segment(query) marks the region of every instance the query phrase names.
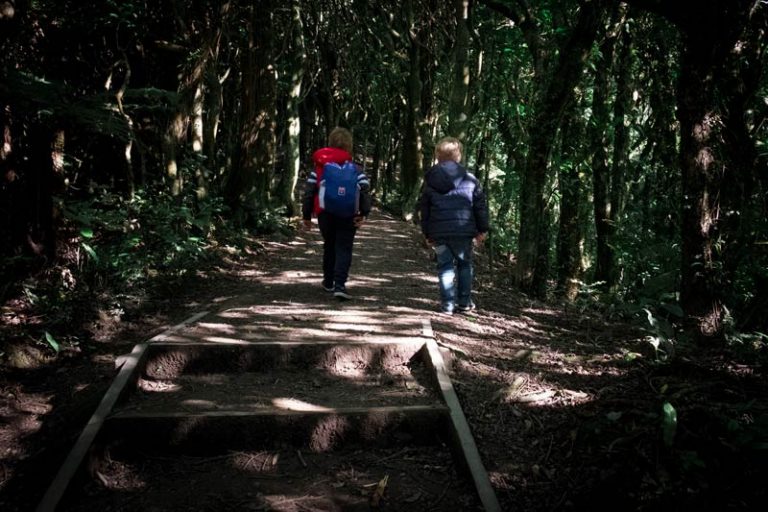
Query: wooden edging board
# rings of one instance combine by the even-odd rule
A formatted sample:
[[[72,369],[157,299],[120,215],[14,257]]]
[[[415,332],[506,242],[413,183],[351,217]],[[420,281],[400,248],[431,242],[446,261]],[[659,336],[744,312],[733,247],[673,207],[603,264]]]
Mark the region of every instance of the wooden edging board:
[[[142,344],[137,344],[129,355],[119,357],[116,362],[120,367],[120,371],[81,434],[37,507],[35,512],[54,512],[71,481],[74,477],[108,416],[132,379],[136,370],[147,355],[149,345],[164,341],[168,334],[205,316],[208,312],[201,312]],[[429,359],[428,363],[433,368],[440,392],[447,407],[450,420],[450,429],[465,464],[470,473],[478,495],[486,512],[500,512],[501,509],[486,472],[457,396],[451,382],[428,320],[424,320],[423,334]]]
[[[472,477],[477,493],[486,512],[501,512],[501,508],[486,471],[462,408],[447,372],[444,361],[434,337],[432,328],[429,320],[423,320],[423,333],[426,339],[426,346],[432,366],[434,370],[440,392],[449,410],[451,433],[466,466]]]
[[[448,413],[448,408],[443,405],[413,405],[411,406],[386,406],[364,407],[346,407],[312,410],[298,410],[294,409],[284,410],[271,408],[262,410],[246,411],[239,410],[225,411],[172,411],[156,412],[122,411],[110,415],[110,420],[161,419],[206,418],[228,418],[274,416],[319,416],[332,414],[337,415],[393,414]]]
[[[134,373],[146,355],[149,344],[153,342],[162,340],[169,334],[205,316],[209,313],[205,311],[196,314],[179,324],[152,338],[147,342],[135,345],[130,354],[122,356],[116,359],[116,363],[120,368],[119,373],[102,399],[96,410],[89,420],[37,507],[35,512],[51,512],[55,511],[68,486],[77,472],[105,421],[132,378]]]

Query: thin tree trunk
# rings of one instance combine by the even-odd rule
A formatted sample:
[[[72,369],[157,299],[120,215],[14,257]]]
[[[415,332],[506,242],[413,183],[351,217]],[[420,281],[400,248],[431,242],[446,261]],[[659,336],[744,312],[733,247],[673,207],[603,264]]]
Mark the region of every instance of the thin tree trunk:
[[[51,134],[50,130],[37,125],[30,132],[31,138],[32,156],[26,173],[29,177],[29,194],[26,206],[29,210],[29,223],[26,238],[27,246],[35,256],[45,257],[51,263],[56,256],[56,232],[54,228],[54,206],[53,199],[55,176],[63,170],[64,131],[57,130]]]
[[[467,136],[466,130],[469,117],[468,98],[470,75],[470,70],[468,62],[468,57],[470,37],[469,28],[469,0],[453,0],[453,5],[456,23],[453,70],[453,77],[451,91],[448,134],[458,138],[463,141]]]
[[[630,78],[632,59],[630,33],[624,28],[620,40],[621,45],[616,62],[617,68],[616,95],[614,102],[613,129],[613,151],[610,184],[610,216],[607,228],[607,246],[609,254],[609,259],[606,278],[608,290],[613,290],[619,281],[621,272],[616,261],[616,236],[621,226],[624,209],[627,176],[629,137],[628,115],[631,108],[632,94]]]
[[[612,206],[610,200],[611,181],[609,157],[610,140],[608,136],[609,116],[608,102],[610,83],[610,72],[613,66],[616,41],[623,19],[620,18],[612,24],[612,28],[600,45],[602,61],[598,64],[593,91],[591,130],[591,143],[594,147],[591,160],[593,175],[593,202],[596,240],[596,252],[594,281],[602,284],[603,289],[609,290],[612,281],[614,256],[610,242],[612,227]]]
[[[419,127],[421,120],[421,113],[420,109],[422,84],[420,76],[421,64],[421,54],[420,43],[416,34],[409,33],[409,72],[407,80],[406,109],[402,155],[401,183],[400,183],[402,211],[404,215],[411,212],[415,203],[418,184],[423,170],[421,157],[422,141]],[[408,0],[406,9],[409,22],[413,17],[413,9],[412,0]]]
[[[290,69],[291,86],[287,103],[288,127],[286,169],[281,185],[280,196],[281,202],[285,206],[287,215],[291,217],[296,214],[297,209],[294,197],[295,188],[298,182],[301,162],[300,134],[301,128],[299,106],[301,96],[304,68],[305,54],[300,4],[298,0],[291,0],[291,7],[292,16],[291,25],[293,36],[293,48],[292,65]]]
[[[581,214],[581,205],[584,201],[581,168],[583,157],[579,142],[584,138],[584,128],[579,117],[579,110],[575,102],[563,124],[562,135],[562,159],[564,163],[559,166],[560,213],[557,243],[557,289],[566,300],[573,301],[578,294],[582,271],[582,258],[583,234]]]
[[[582,5],[577,23],[570,37],[561,50],[557,64],[552,71],[551,79],[540,98],[531,125],[529,151],[525,164],[520,196],[520,228],[516,281],[522,290],[542,298],[546,295],[549,263],[549,239],[546,210],[546,195],[545,186],[547,182],[550,155],[563,111],[580,76],[602,18],[602,2],[593,1]]]

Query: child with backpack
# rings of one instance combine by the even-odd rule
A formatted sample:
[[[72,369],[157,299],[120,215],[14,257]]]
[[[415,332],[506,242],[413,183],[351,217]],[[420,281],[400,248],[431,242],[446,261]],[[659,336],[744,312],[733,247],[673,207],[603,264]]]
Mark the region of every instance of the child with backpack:
[[[487,201],[478,180],[459,163],[462,157],[462,144],[457,138],[445,137],[438,142],[435,150],[437,162],[425,175],[420,201],[421,221],[422,232],[433,247],[436,255],[441,305],[441,312],[451,315],[455,311],[468,312],[476,309],[471,297],[473,273],[473,240],[480,244],[484,240],[489,229],[489,217]]]
[[[371,210],[370,183],[367,177],[353,161],[352,153],[353,141],[351,131],[337,126],[329,133],[328,146],[314,151],[313,158],[314,168],[306,182],[302,206],[303,222],[305,229],[311,229],[312,225],[311,217],[316,215],[323,240],[323,276],[322,287],[340,300],[349,300],[353,297],[347,292],[346,283],[351,265],[354,239],[357,229],[362,226]]]

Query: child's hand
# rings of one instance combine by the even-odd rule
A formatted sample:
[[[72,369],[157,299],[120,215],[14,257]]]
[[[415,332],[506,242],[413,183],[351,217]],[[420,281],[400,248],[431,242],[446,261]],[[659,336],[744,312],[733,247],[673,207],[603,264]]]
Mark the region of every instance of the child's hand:
[[[488,233],[480,233],[475,237],[475,241],[478,245],[483,243],[485,241],[487,234]]]
[[[312,221],[309,219],[304,219],[302,225],[305,230],[311,230],[312,228]]]
[[[361,227],[364,223],[366,219],[364,216],[360,215],[354,217],[353,221],[355,229]]]

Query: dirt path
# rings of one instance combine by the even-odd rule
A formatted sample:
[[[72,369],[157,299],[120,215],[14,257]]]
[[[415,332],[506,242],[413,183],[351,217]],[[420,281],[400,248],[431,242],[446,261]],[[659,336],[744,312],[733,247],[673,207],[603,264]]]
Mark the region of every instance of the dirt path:
[[[721,357],[697,360],[687,357],[661,365],[641,332],[575,307],[555,307],[532,301],[513,292],[503,273],[492,272],[480,257],[475,298],[480,309],[474,314],[448,317],[438,314],[437,279],[417,228],[377,212],[358,234],[348,288],[356,300],[340,304],[320,287],[321,240],[316,229],[282,241],[264,241],[258,255],[222,269],[201,273],[198,282],[170,297],[173,315],[137,318],[127,335],[115,330],[88,357],[71,358],[47,369],[4,375],[2,383],[0,438],[0,510],[28,510],[40,497],[53,472],[114,375],[113,359],[134,344],[199,311],[211,312],[183,336],[207,340],[348,339],[381,340],[419,335],[425,319],[429,319],[439,343],[453,351],[452,378],[504,510],[579,510],[599,504],[625,510],[746,508],[766,497],[762,483],[768,472],[764,457],[734,442],[748,438],[758,443],[768,419],[766,380],[752,366],[727,364]],[[679,422],[673,447],[662,442],[662,403],[674,404]],[[734,441],[733,431],[743,435]]]

